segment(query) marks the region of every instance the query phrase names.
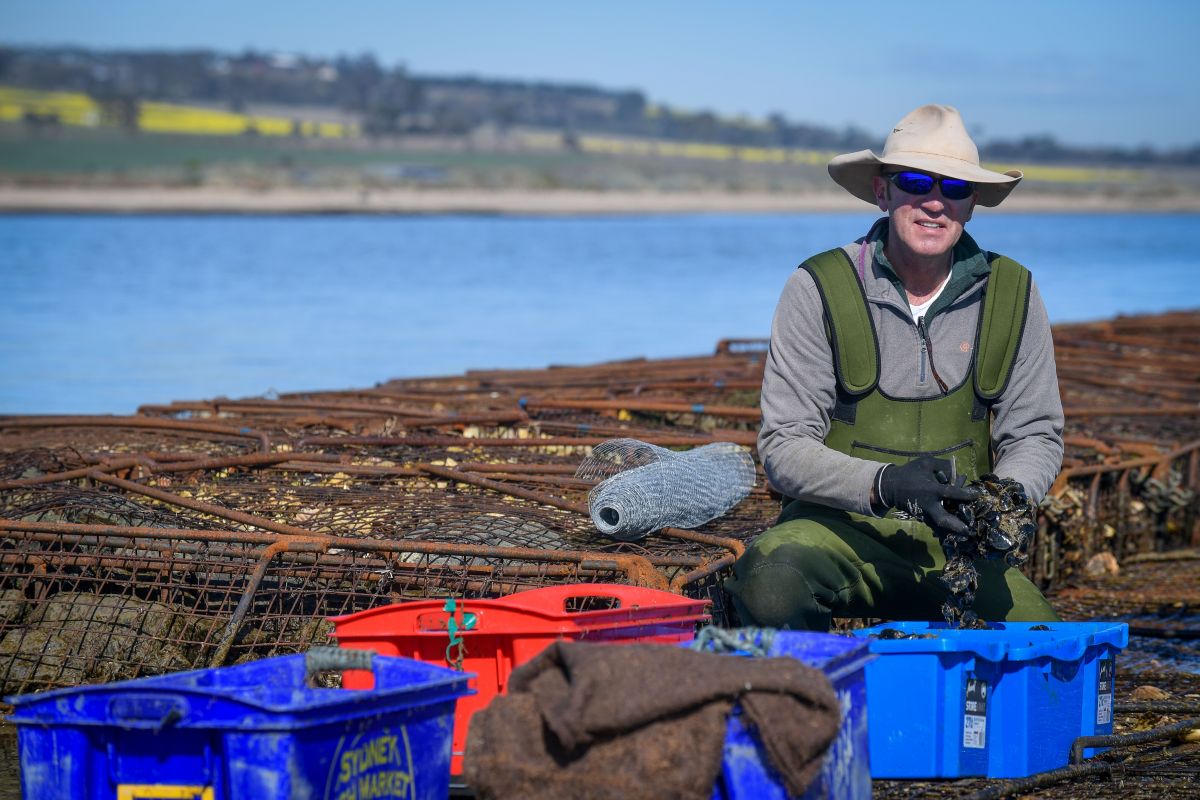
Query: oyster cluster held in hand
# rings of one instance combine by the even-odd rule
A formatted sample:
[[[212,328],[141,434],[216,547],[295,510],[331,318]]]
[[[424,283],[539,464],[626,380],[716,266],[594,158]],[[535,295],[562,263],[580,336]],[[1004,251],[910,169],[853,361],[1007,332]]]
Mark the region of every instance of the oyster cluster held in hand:
[[[980,558],[1003,559],[1009,566],[1018,567],[1027,560],[1029,546],[1036,532],[1036,510],[1020,484],[1012,479],[985,474],[979,480],[968,483],[968,487],[980,489],[976,499],[949,508],[967,525],[967,533],[961,534],[947,531],[942,535],[941,542],[947,561],[940,578],[951,594],[942,609],[945,619],[962,627],[986,627],[972,609],[978,584],[978,573],[974,562]]]

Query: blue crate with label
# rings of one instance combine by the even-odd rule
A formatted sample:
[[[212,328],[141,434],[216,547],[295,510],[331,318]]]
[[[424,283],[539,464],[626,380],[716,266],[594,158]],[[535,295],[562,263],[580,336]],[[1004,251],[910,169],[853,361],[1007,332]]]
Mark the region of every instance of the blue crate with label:
[[[848,637],[819,633],[749,628],[731,631],[703,630],[694,648],[746,656],[791,657],[823,672],[830,681],[839,700],[842,719],[837,738],[830,746],[821,770],[803,795],[804,799],[864,800],[871,797],[871,784],[865,667],[872,658],[867,643]],[[712,800],[785,800],[788,796],[782,781],[768,761],[755,734],[741,720],[740,709],[736,708],[728,721],[721,774]]]
[[[1112,733],[1115,657],[1128,644],[1128,625],[1110,622],[991,623],[987,630],[959,630],[944,623],[898,622],[855,631],[855,636],[868,640],[871,652],[879,657],[866,668],[867,700],[870,711],[871,774],[875,778],[1019,777],[1067,765],[1072,744],[1077,737]]]
[[[5,698],[16,707],[10,719],[18,728],[22,791],[26,800],[87,797],[96,800],[148,800],[155,798],[210,800],[299,797],[345,800],[364,798],[445,798],[448,794],[454,706],[458,698],[471,693],[466,684],[474,676],[404,658],[378,656],[366,651],[319,648],[307,654],[266,659],[237,666],[184,672],[109,684],[86,686]],[[321,671],[369,670],[375,685],[365,689],[317,688],[312,678]]]

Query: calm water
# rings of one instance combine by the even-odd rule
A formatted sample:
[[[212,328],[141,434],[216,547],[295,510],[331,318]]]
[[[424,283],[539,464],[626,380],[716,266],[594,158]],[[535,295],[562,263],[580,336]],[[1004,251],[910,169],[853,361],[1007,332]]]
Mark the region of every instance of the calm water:
[[[569,219],[318,217],[160,217],[0,216],[0,413],[130,413],[141,403],[369,385],[392,377],[457,373],[469,368],[522,367],[708,353],[720,338],[766,335],[780,288],[803,257],[862,235],[874,217],[869,214],[721,215]],[[1055,322],[1200,306],[1198,238],[1200,217],[1184,215],[996,215],[983,213],[968,227],[984,247],[1007,253],[1033,269]]]

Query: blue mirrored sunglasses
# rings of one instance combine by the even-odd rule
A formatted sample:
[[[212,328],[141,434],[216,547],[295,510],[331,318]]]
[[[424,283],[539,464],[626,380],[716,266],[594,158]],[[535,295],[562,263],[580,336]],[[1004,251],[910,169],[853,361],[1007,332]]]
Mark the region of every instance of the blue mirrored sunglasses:
[[[975,189],[973,182],[958,179],[945,177],[937,178],[921,172],[911,171],[904,171],[895,173],[889,173],[885,177],[901,190],[911,195],[920,196],[928,194],[932,191],[935,184],[939,185],[943,197],[950,200],[961,200],[966,199],[974,193]]]

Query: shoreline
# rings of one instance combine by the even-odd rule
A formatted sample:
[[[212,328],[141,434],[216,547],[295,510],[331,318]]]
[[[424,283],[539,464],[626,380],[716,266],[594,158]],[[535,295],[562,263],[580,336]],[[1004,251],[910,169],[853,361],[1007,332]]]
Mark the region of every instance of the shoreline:
[[[710,192],[698,193],[501,190],[462,189],[326,190],[281,189],[256,191],[231,188],[39,188],[0,186],[0,214],[136,214],[325,215],[370,214],[399,216],[453,214],[509,216],[561,216],[717,213],[822,213],[869,212],[870,206],[843,192],[822,191],[802,194]],[[1200,195],[1167,198],[1033,193],[1014,196],[991,213],[1200,213]]]

